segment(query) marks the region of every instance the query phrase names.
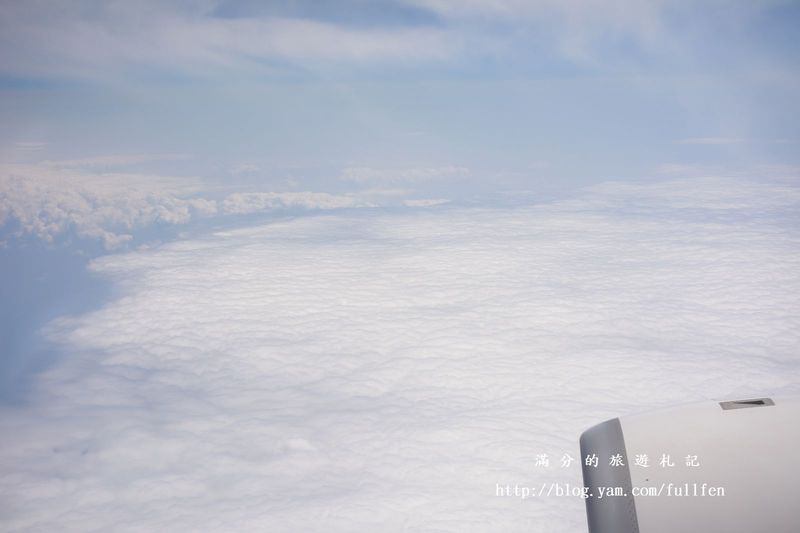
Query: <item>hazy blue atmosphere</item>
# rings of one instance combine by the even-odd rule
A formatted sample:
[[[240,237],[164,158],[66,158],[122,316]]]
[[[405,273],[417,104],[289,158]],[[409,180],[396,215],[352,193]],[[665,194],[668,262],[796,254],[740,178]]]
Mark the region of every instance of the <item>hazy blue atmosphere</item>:
[[[586,531],[581,499],[522,501],[495,497],[496,482],[580,481],[580,469],[533,469],[534,453],[576,453],[578,436],[584,428],[613,416],[686,401],[800,390],[800,3],[793,1],[569,0],[81,1],[0,1],[0,474],[0,530],[493,531]]]

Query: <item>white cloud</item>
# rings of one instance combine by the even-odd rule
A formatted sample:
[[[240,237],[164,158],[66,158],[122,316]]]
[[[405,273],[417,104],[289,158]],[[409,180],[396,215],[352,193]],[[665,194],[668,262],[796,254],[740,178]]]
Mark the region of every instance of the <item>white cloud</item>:
[[[321,209],[325,210],[358,207],[372,207],[373,205],[364,201],[353,195],[335,195],[326,193],[303,191],[305,192],[261,192],[235,193],[226,197],[222,204],[223,212],[230,214],[248,214],[272,209],[291,208],[298,207],[306,209]]]
[[[705,179],[730,178],[748,181],[748,177],[756,176],[761,180],[768,180],[772,182],[779,182],[796,183],[800,178],[800,166],[784,164],[764,164],[743,166],[739,165],[712,165],[694,164],[668,163],[658,166],[655,170],[656,174],[673,178],[692,179]]]
[[[177,224],[188,222],[194,215],[207,216],[217,212],[216,202],[196,196],[202,187],[198,180],[152,175],[109,173],[87,173],[71,167],[85,167],[89,160],[81,160],[64,165],[57,163],[0,165],[0,225],[11,222],[18,223],[20,234],[31,234],[50,242],[73,229],[78,237],[101,240],[107,248],[113,249],[132,239],[131,230],[159,222]],[[105,164],[120,164],[119,158],[111,158]]]
[[[122,73],[136,77],[154,72],[212,78],[237,73],[259,76],[300,71],[339,73],[348,68],[448,65],[459,70],[466,60],[500,59],[518,65],[557,60],[594,69],[605,67],[610,74],[660,60],[667,71],[677,63],[707,65],[711,61],[704,56],[709,34],[720,30],[708,21],[723,18],[727,29],[737,35],[726,42],[732,47],[753,37],[744,28],[764,10],[774,6],[776,1],[739,3],[721,13],[716,1],[689,3],[678,0],[637,1],[633,0],[409,0],[390,3],[397,9],[416,12],[419,19],[385,16],[382,24],[363,14],[358,2],[345,2],[335,16],[330,10],[305,1],[289,3],[299,8],[294,16],[277,16],[268,9],[244,9],[235,17],[221,16],[219,1],[123,2],[100,0],[87,9],[78,2],[29,1],[0,3],[0,71],[11,76],[63,77],[107,81]],[[749,72],[766,64],[748,49],[738,49]]]
[[[412,199],[404,201],[404,205],[411,207],[431,207],[444,204],[449,203],[449,199]]]
[[[677,144],[700,145],[717,145],[721,146],[728,145],[753,144],[779,145],[788,144],[794,144],[799,141],[787,138],[767,139],[763,139],[732,137],[695,137],[683,139],[676,141]]]
[[[669,44],[665,38],[664,15],[666,8],[680,4],[669,0],[659,0],[644,2],[632,0],[411,0],[411,3],[431,9],[452,20],[486,20],[501,21],[514,26],[528,26],[542,35],[557,28],[553,44],[563,57],[578,62],[593,62],[596,55],[597,42],[607,42],[610,37],[619,38],[624,36],[637,46],[646,47],[657,45],[663,47]]]
[[[671,209],[700,209],[708,213],[718,211],[790,209],[800,205],[800,189],[797,185],[800,181],[781,183],[773,183],[769,188],[756,181],[709,177],[674,180],[643,185],[629,182],[609,182],[588,188],[588,190],[599,195],[606,207],[618,207],[635,205],[643,208],[652,209],[659,207]],[[729,183],[736,183],[735,187],[728,188]]]
[[[404,204],[404,197],[415,194],[413,190],[368,188],[340,194],[315,191],[261,191],[235,192],[236,185],[214,186],[199,179],[106,171],[116,167],[182,156],[112,155],[64,161],[47,161],[36,164],[0,164],[0,229],[6,224],[19,236],[32,235],[51,244],[71,232],[81,238],[99,240],[109,250],[116,249],[133,240],[136,231],[160,223],[177,225],[213,216],[242,215],[285,209],[327,210],[372,207],[383,205],[404,205],[423,207],[434,204],[416,201]],[[414,179],[427,179],[427,175],[416,173]]]
[[[458,179],[462,179],[470,175],[469,168],[453,165],[436,167],[417,167],[388,169],[363,166],[345,168],[340,176],[340,180],[358,183],[376,183],[383,184],[406,183],[420,183]]]
[[[235,176],[247,175],[251,175],[255,173],[260,171],[261,169],[258,165],[250,163],[241,163],[233,166],[230,170],[231,174]]]
[[[214,16],[215,2],[99,2],[93,5],[90,16],[78,3],[53,3],[32,1],[23,3],[5,3],[0,8],[0,71],[16,75],[65,76],[101,78],[116,70],[146,67],[169,69],[206,76],[209,69],[246,67],[257,71],[269,72],[265,64],[272,60],[307,62],[355,62],[425,60],[437,60],[449,56],[457,43],[452,41],[446,31],[433,27],[365,28],[346,27],[317,20],[274,17],[226,18]]]
[[[116,281],[119,297],[94,312],[53,322],[48,333],[69,355],[41,375],[29,406],[5,409],[0,421],[0,495],[8,529],[359,531],[585,531],[584,502],[568,497],[523,501],[495,496],[496,483],[580,482],[579,469],[535,469],[534,453],[576,453],[580,431],[606,418],[678,402],[800,389],[799,332],[800,255],[796,222],[798,187],[731,180],[692,180],[649,186],[606,184],[570,201],[515,209],[456,209],[391,213],[374,210],[293,219],[95,260],[93,270]]]
[[[690,138],[679,140],[677,144],[711,145],[723,145],[740,144],[746,142],[746,139],[727,137],[702,137],[698,138]]]
[[[46,148],[47,144],[48,143],[36,141],[20,141],[13,144],[14,149],[25,152],[38,152]]]
[[[129,166],[158,161],[169,161],[184,160],[190,157],[184,154],[112,154],[76,159],[45,161],[40,164],[58,168],[94,169],[97,168],[113,168]]]

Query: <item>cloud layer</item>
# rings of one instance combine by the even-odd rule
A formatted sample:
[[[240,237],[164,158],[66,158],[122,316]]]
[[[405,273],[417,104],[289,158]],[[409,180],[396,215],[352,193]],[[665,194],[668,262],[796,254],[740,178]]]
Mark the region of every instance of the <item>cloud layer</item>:
[[[577,455],[577,437],[583,429],[607,418],[669,404],[712,398],[799,391],[800,269],[797,186],[725,180],[695,180],[656,185],[607,184],[570,201],[517,209],[459,209],[390,213],[375,210],[322,215],[232,231],[94,261],[93,269],[117,283],[118,298],[92,313],[58,320],[47,331],[69,356],[42,375],[29,406],[5,409],[0,417],[0,513],[8,529],[67,530],[472,531],[585,531],[583,501],[567,497],[523,501],[495,496],[496,483],[580,482],[580,469],[535,469],[535,453]]]
[[[121,173],[92,174],[73,168],[87,162],[70,162],[65,165],[51,163],[34,165],[20,164],[0,164],[0,229],[7,223],[19,235],[33,235],[50,243],[71,231],[80,238],[99,240],[107,249],[113,249],[131,240],[133,230],[158,223],[171,224],[187,223],[193,216],[208,216],[218,212],[215,201],[199,197],[200,184],[195,180],[162,176]]]
[[[0,228],[13,228],[8,233],[18,237],[32,235],[50,244],[67,235],[101,242],[107,250],[116,249],[133,240],[135,232],[160,224],[177,225],[218,215],[244,215],[275,210],[325,210],[376,206],[376,202],[387,202],[388,192],[371,190],[341,194],[307,191],[267,191],[229,192],[236,189],[233,185],[223,188],[205,183],[198,179],[113,171],[115,167],[152,160],[153,156],[138,155],[134,156],[109,156],[67,161],[52,161],[36,164],[0,164]],[[396,191],[402,197],[414,191]]]

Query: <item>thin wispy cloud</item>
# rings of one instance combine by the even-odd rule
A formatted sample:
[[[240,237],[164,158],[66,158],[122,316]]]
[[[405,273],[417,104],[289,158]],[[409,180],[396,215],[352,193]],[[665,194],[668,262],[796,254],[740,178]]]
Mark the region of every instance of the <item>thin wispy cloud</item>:
[[[131,166],[146,163],[162,161],[178,161],[188,159],[192,156],[185,154],[113,154],[76,159],[58,160],[47,160],[40,163],[41,165],[50,166],[55,168],[96,169],[107,169]]]
[[[234,214],[248,214],[263,211],[269,209],[300,207],[307,209],[338,209],[360,207],[375,207],[375,205],[365,201],[354,195],[335,195],[327,193],[317,193],[306,191],[302,192],[284,192],[280,193],[270,192],[233,193],[223,200],[222,207],[225,213]]]
[[[16,150],[27,152],[37,152],[43,150],[48,144],[44,142],[26,141],[21,141],[19,142],[15,142],[13,145]]]
[[[800,141],[793,139],[761,139],[751,138],[729,137],[694,137],[682,139],[675,142],[678,144],[691,145],[708,145],[712,146],[739,145],[747,144],[754,145],[783,145],[796,144]]]
[[[385,184],[407,183],[411,184],[442,181],[458,181],[471,176],[470,170],[466,167],[454,165],[449,165],[441,167],[387,168],[359,167],[346,167],[339,176],[340,180],[362,184],[372,183]]]
[[[732,145],[745,143],[747,140],[741,138],[729,137],[698,137],[694,138],[688,138],[677,141],[678,144],[699,145]]]
[[[783,181],[791,183],[800,181],[800,165],[774,164],[763,164],[750,166],[734,165],[693,164],[668,163],[658,166],[655,170],[655,174],[672,178],[723,178],[752,179],[753,176],[770,181]]]
[[[98,2],[91,15],[77,3],[54,4],[38,2],[21,3],[5,3],[0,10],[0,25],[4,52],[0,52],[0,67],[6,74],[17,75],[84,77],[103,77],[99,69],[113,73],[137,68],[178,69],[185,73],[202,76],[205,68],[260,70],[259,63],[272,60],[344,62],[435,60],[449,57],[455,44],[444,30],[429,27],[369,28],[353,28],[317,20],[279,17],[252,17],[232,18],[215,16],[212,2],[146,2],[133,4],[109,2]],[[263,72],[269,73],[269,64],[263,66]]]
[[[36,1],[4,4],[0,9],[3,50],[0,54],[0,70],[9,75],[59,76],[95,78],[138,69],[174,69],[200,77],[206,69],[252,70],[267,75],[287,61],[312,70],[317,64],[390,64],[441,62],[466,57],[498,57],[511,53],[524,42],[534,47],[537,53],[595,67],[607,62],[620,65],[642,53],[661,57],[667,54],[685,53],[698,36],[683,33],[674,21],[696,12],[700,7],[676,1],[641,2],[626,0],[580,2],[547,0],[528,2],[516,0],[492,1],[409,0],[378,3],[351,1],[329,6],[302,1],[284,9],[245,2],[96,2],[90,11],[73,2],[57,4]],[[749,16],[776,3],[757,2],[745,7],[737,6],[726,14],[734,28]],[[378,16],[382,10],[396,17]]]

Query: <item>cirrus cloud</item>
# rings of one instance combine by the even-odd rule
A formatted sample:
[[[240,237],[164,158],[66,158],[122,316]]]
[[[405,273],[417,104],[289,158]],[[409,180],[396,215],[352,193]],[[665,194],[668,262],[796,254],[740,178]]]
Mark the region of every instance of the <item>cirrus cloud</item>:
[[[437,27],[353,28],[317,20],[276,16],[231,18],[216,16],[217,2],[95,2],[90,13],[78,2],[53,3],[33,1],[21,3],[5,3],[0,6],[0,70],[9,75],[55,77],[102,78],[109,72],[146,68],[177,71],[203,76],[209,69],[246,68],[256,72],[270,72],[269,62],[294,61],[308,65],[318,61],[368,63],[375,61],[439,60],[449,56],[457,44],[448,33]]]

